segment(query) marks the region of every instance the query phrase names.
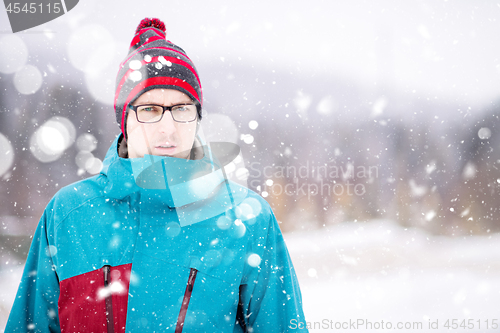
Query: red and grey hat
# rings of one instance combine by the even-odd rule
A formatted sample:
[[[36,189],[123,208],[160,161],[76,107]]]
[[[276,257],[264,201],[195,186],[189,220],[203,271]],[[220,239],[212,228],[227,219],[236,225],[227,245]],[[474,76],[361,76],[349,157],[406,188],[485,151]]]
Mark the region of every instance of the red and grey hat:
[[[128,105],[133,102],[141,95],[150,90],[160,88],[175,89],[188,95],[197,105],[199,119],[201,119],[201,109],[203,101],[201,83],[196,68],[183,49],[167,40],[165,24],[157,18],[145,18],[140,23],[132,40],[128,55],[121,65],[116,80],[116,88],[114,104],[117,122],[121,127],[121,131],[126,136],[126,121],[129,110]]]

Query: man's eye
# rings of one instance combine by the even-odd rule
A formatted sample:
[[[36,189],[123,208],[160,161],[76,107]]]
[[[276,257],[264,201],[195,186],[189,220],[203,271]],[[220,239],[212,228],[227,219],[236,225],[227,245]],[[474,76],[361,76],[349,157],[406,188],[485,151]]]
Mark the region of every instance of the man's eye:
[[[156,111],[156,108],[155,108],[151,106],[147,106],[149,107],[144,107],[139,110],[141,111],[145,111],[147,112]]]
[[[173,111],[185,112],[192,111],[193,105],[180,105],[175,107],[174,106]]]

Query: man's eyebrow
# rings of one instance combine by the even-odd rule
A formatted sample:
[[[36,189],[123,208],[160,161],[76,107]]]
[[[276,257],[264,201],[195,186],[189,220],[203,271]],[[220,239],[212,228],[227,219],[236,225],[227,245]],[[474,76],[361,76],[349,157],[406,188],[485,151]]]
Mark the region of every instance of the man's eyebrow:
[[[196,103],[192,100],[190,99],[187,101],[181,102],[173,104],[172,105],[187,104],[194,104]]]

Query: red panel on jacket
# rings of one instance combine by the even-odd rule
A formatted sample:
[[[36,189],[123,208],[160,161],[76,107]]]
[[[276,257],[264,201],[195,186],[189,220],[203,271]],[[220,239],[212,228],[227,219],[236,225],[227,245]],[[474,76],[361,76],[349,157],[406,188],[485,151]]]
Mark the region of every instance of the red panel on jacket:
[[[104,289],[104,272],[103,268],[60,281],[60,294],[58,303],[59,311],[59,320],[62,333],[75,332],[107,332],[106,319],[106,312],[105,297],[111,293],[112,297],[114,324],[114,332],[119,333],[124,333],[125,331],[130,274],[132,264],[126,264],[110,268],[110,275],[109,286]]]

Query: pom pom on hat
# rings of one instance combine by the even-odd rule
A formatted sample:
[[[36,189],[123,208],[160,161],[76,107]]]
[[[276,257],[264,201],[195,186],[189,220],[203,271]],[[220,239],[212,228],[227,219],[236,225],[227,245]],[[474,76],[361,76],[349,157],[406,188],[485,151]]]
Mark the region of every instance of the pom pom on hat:
[[[166,29],[165,25],[160,19],[156,18],[144,18],[137,27],[136,32],[137,33],[142,29],[150,27],[156,28],[166,33]]]

